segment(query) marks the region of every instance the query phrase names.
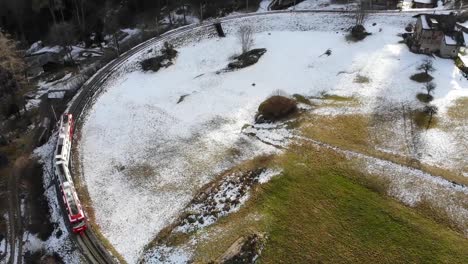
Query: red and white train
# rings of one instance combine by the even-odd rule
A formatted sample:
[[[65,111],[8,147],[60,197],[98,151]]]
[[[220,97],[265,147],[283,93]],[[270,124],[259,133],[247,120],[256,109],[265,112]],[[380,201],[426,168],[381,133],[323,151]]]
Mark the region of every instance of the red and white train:
[[[58,139],[54,155],[54,167],[55,175],[57,179],[70,224],[74,233],[82,234],[87,228],[86,222],[86,218],[76,192],[70,172],[69,167],[73,132],[74,126],[73,118],[72,114],[66,113],[61,117],[59,129]]]

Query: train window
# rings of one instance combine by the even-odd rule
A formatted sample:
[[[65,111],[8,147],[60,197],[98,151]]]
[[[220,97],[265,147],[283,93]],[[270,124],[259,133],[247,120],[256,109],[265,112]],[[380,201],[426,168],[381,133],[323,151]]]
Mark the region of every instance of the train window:
[[[60,138],[59,141],[57,148],[57,155],[61,155],[62,153],[62,149],[64,144],[62,143],[64,143],[63,140],[64,142],[63,138]]]
[[[65,175],[65,171],[63,163],[61,164],[59,164],[58,167],[59,171],[61,175]]]
[[[73,223],[72,227],[75,228],[79,228],[84,226],[85,225],[85,221],[83,220],[79,220],[81,221],[78,221],[74,223]]]

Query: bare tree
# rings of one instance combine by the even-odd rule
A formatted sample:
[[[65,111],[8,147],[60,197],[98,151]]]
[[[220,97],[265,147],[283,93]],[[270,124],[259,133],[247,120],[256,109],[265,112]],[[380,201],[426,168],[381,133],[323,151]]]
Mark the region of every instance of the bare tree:
[[[425,59],[424,59],[422,63],[417,67],[417,70],[420,70],[425,72],[425,74],[429,74],[430,72],[434,72],[435,70],[435,68],[433,66],[433,61],[431,59],[427,58]]]
[[[0,111],[7,117],[13,114],[19,117],[20,105],[24,106],[24,99],[22,95],[24,91],[22,89],[25,85],[24,73],[26,66],[24,62],[23,57],[20,51],[17,47],[17,43],[8,35],[0,31]]]
[[[65,22],[60,22],[62,23],[55,24],[50,28],[49,32],[49,36],[48,38],[50,43],[56,45],[62,46],[65,50],[68,56],[70,61],[74,64],[75,62],[74,61],[71,53],[72,49],[72,45],[76,40],[75,33],[75,29],[73,25],[69,23]]]
[[[362,26],[367,19],[368,15],[368,13],[366,9],[362,3],[361,3],[359,4],[358,4],[354,14],[355,22],[355,26]]]
[[[242,47],[242,52],[243,54],[249,51],[253,45],[254,40],[253,37],[253,32],[252,27],[251,27],[247,25],[244,25],[239,28],[237,35]]]
[[[423,112],[430,116],[429,117],[428,123],[426,129],[429,129],[430,126],[434,115],[438,113],[438,108],[436,106],[432,105],[427,105],[423,108]]]
[[[432,94],[431,93],[435,90],[436,86],[436,84],[432,82],[428,82],[426,83],[425,84],[424,88],[426,91],[428,96]]]
[[[115,11],[111,11],[106,18],[104,22],[104,33],[112,35],[112,40],[114,44],[117,54],[120,55],[120,47],[118,37],[119,26],[117,13]],[[158,15],[157,18],[159,17]]]
[[[82,33],[85,32],[86,27],[85,14],[85,10],[84,6],[85,4],[85,0],[73,0],[74,7],[75,11],[75,15],[77,20],[78,25]]]

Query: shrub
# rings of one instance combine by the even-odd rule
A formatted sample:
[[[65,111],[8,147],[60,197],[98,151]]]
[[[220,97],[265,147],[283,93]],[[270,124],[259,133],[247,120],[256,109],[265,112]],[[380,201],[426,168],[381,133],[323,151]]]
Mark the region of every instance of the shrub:
[[[167,67],[173,64],[172,62],[175,57],[177,56],[178,52],[178,51],[174,49],[173,45],[165,41],[164,46],[161,50],[162,55],[146,59],[140,62],[141,68],[142,66],[143,71],[148,71],[150,70],[156,72],[162,67]]]
[[[355,41],[359,41],[362,40],[368,36],[372,34],[370,33],[368,33],[363,25],[356,25],[352,27],[351,26],[351,31],[350,35],[347,36],[347,40]]]
[[[257,123],[277,121],[278,120],[286,117],[296,112],[297,110],[297,102],[290,98],[282,96],[276,95],[269,98],[260,104],[256,118],[255,117]]]
[[[154,57],[152,58],[146,59],[144,60],[140,63],[142,68],[144,71],[148,71],[150,70],[156,72],[161,68],[161,62],[162,60],[158,57]]]
[[[228,64],[228,69],[232,70],[237,69],[244,68],[252,65],[258,62],[259,59],[266,53],[266,49],[253,49],[234,58],[236,60]]]
[[[254,40],[253,37],[253,31],[252,27],[248,25],[244,25],[239,28],[237,35],[238,38],[242,48],[242,53],[245,53],[249,51],[253,45]]]

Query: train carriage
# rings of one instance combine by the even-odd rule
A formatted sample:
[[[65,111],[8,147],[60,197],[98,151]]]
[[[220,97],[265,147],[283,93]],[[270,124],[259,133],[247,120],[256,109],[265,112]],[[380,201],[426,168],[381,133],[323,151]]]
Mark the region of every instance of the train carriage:
[[[71,149],[71,145],[73,134],[73,125],[74,127],[73,119],[71,114],[64,114],[61,118],[59,128],[59,132],[57,144],[55,154],[55,161],[57,162],[62,161],[68,164],[70,156]]]
[[[71,225],[73,233],[81,233],[85,231],[87,227],[86,224],[86,219],[79,200],[77,196],[76,191],[71,183],[66,182],[61,185],[61,190],[63,199],[67,212],[69,221]]]
[[[59,184],[63,184],[65,182],[71,182],[72,184],[72,180],[70,172],[68,168],[68,164],[62,161],[59,161],[55,163],[55,175],[57,180]]]

